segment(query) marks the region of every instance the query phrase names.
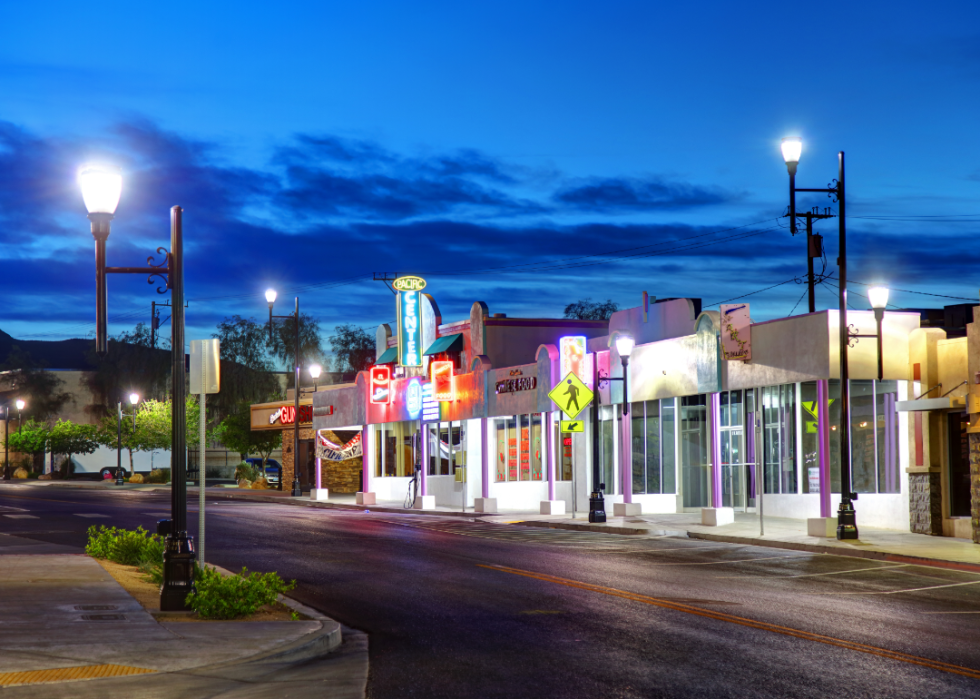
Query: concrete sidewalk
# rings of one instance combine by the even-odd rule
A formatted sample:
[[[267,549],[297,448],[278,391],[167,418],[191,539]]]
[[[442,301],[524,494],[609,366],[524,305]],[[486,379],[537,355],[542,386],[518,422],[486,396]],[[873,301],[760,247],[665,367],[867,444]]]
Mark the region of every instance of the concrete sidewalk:
[[[208,697],[244,691],[255,697],[282,697],[288,685],[290,696],[315,696],[364,697],[367,674],[367,637],[340,627],[339,623],[288,599],[283,601],[312,618],[306,621],[239,622],[158,622],[92,558],[65,546],[38,543],[24,536],[0,534],[0,684],[4,696],[47,697],[163,696]]]

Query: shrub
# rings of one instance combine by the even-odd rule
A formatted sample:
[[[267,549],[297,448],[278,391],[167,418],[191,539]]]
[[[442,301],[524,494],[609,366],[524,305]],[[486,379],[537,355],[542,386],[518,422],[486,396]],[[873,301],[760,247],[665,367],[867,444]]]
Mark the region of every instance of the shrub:
[[[236,466],[234,477],[236,481],[246,480],[251,481],[255,481],[261,474],[260,469],[253,467],[250,463],[243,461]]]
[[[106,559],[125,565],[162,565],[164,542],[160,536],[149,533],[140,526],[134,531],[102,526],[91,526],[88,531],[88,541],[85,552],[96,558]]]
[[[296,580],[286,583],[274,572],[264,574],[258,573],[249,573],[244,566],[240,574],[223,577],[217,570],[205,566],[197,568],[195,578],[195,591],[187,596],[187,604],[203,619],[235,619],[255,613],[260,607],[277,602],[277,595],[292,590],[296,584]]]
[[[145,483],[155,483],[160,484],[169,483],[171,479],[171,473],[170,469],[153,469],[145,478]]]

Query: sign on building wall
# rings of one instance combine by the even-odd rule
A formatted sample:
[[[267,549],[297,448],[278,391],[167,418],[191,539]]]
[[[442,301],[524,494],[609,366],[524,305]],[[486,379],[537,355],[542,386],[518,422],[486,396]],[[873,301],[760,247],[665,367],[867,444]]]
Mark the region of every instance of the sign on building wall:
[[[723,358],[727,360],[739,360],[743,361],[751,359],[750,314],[749,304],[729,304],[720,306],[721,336]]]
[[[422,366],[422,330],[420,300],[420,291],[400,291],[398,295],[398,330],[399,364],[403,366]]]
[[[455,399],[453,368],[453,361],[432,361],[430,364],[430,375],[434,401],[440,402],[451,402]]]
[[[440,421],[440,412],[439,403],[435,400],[433,390],[433,385],[430,381],[421,385],[422,422],[436,421]]]
[[[560,376],[566,376],[570,373],[574,374],[585,383],[591,386],[592,382],[592,373],[591,357],[586,350],[586,336],[566,336],[561,338],[559,344]]]
[[[370,371],[370,402],[373,404],[391,404],[391,388],[390,367],[386,366],[373,366]]]

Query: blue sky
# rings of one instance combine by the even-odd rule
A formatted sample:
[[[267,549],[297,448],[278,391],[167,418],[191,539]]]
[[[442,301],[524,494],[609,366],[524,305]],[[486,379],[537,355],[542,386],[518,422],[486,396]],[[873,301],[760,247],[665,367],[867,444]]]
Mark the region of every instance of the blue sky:
[[[5,3],[0,12],[0,239],[5,303],[0,328],[16,337],[60,339],[94,331],[93,245],[74,178],[76,167],[92,157],[117,163],[124,171],[124,192],[109,242],[109,264],[135,265],[168,240],[168,207],[185,206],[188,339],[206,337],[227,314],[264,315],[263,289],[271,285],[319,318],[326,333],[343,321],[370,328],[394,318],[393,298],[372,272],[424,273],[447,321],[465,317],[473,300],[515,316],[558,316],[566,304],[585,296],[636,306],[644,289],[654,296],[699,296],[708,304],[756,291],[805,273],[805,242],[786,231],[787,178],[777,145],[784,134],[806,140],[797,185],[822,188],[836,175],[836,151],[847,151],[850,279],[910,290],[892,294],[898,307],[934,306],[977,298],[977,234],[980,230],[980,6],[974,2],[865,2],[816,10],[779,3],[375,2],[283,2],[275,3]],[[142,278],[111,277],[109,303],[110,333],[130,329],[159,298]],[[788,315],[804,290],[793,282],[747,297],[758,320]],[[836,224],[823,224],[831,272],[836,254]],[[818,291],[818,309],[836,305],[831,287]],[[825,197],[800,198],[800,208],[831,205]]]

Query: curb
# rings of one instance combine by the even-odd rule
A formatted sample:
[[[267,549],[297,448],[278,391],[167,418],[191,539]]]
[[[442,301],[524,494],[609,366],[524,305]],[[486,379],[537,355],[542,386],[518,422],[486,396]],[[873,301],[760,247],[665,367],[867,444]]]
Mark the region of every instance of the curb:
[[[470,511],[456,511],[422,510],[398,508],[379,506],[370,506],[298,499],[286,496],[245,495],[233,492],[231,488],[232,492],[225,493],[221,492],[208,493],[207,497],[215,499],[264,502],[322,509],[333,509],[351,511],[387,513],[409,515],[429,515],[457,517],[476,518],[491,516],[498,516],[502,513],[482,513]]]

